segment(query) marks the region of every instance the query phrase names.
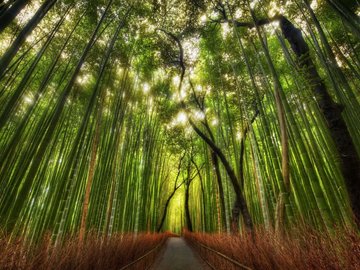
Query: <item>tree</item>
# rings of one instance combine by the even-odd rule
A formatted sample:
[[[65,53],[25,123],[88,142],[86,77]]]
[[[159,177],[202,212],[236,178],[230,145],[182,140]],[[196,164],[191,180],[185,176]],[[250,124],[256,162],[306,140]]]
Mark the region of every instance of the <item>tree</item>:
[[[182,164],[183,160],[185,157],[186,152],[184,152],[184,153],[180,158],[179,163],[177,169],[177,174],[175,179],[174,186],[172,191],[168,197],[165,203],[164,209],[159,224],[157,228],[157,232],[160,232],[164,224],[167,213],[168,208],[171,201],[176,192],[184,183],[184,181],[179,183],[178,182],[179,180],[182,167]]]

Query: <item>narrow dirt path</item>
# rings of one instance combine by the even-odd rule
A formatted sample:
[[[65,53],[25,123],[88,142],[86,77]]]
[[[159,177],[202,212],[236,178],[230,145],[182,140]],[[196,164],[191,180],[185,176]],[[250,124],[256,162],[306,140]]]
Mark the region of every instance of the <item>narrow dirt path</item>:
[[[154,270],[209,270],[206,265],[194,252],[187,244],[183,238],[176,237],[172,237],[167,240],[165,246],[165,250],[162,252],[152,268]]]

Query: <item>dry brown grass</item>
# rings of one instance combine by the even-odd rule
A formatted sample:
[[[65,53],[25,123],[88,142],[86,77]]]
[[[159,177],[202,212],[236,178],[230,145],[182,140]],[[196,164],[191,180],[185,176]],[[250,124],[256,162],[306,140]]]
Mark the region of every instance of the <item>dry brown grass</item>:
[[[50,242],[49,237],[45,237],[41,243],[35,246],[30,247],[26,246],[24,241],[21,239],[9,242],[9,238],[4,235],[0,236],[0,269],[59,269],[63,270],[70,269],[118,269],[134,261],[160,244],[164,243],[169,234],[165,233],[163,234],[140,234],[136,236],[133,234],[122,234],[114,235],[105,242],[93,234],[89,235],[84,243],[80,245],[77,238],[68,238],[63,245],[56,247]],[[154,261],[161,248],[157,248],[156,250],[128,269],[147,269]]]
[[[356,270],[360,269],[360,238],[358,233],[338,229],[332,236],[308,229],[299,229],[292,232],[291,236],[280,238],[274,233],[262,230],[257,230],[253,240],[249,235],[245,236],[233,236],[225,234],[203,234],[186,232],[185,237],[200,254],[204,258],[216,269],[221,270],[242,269],[236,266],[210,251],[194,243],[201,243],[253,269],[299,269],[303,270],[312,269],[327,270],[336,269],[340,270],[348,269],[352,269]]]

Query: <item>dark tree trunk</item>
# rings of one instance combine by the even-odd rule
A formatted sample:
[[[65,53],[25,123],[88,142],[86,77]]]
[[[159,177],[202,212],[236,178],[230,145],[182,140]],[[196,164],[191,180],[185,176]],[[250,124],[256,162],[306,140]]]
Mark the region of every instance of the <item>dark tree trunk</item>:
[[[193,228],[190,213],[189,205],[190,189],[191,181],[189,178],[185,186],[185,210],[186,220],[187,230],[191,232],[193,231]]]
[[[195,167],[199,177],[201,190],[202,194],[202,209],[203,213],[204,223],[202,227],[204,228],[205,226],[205,232],[206,230],[207,223],[206,220],[206,209],[205,192],[201,172],[195,161],[194,161],[192,157],[191,161]]]
[[[215,171],[216,175],[217,182],[219,190],[220,201],[221,217],[222,226],[220,226],[224,229],[226,229],[227,226],[226,221],[225,202],[224,192],[222,182],[221,174],[219,165],[219,161],[217,156],[212,150],[211,152],[211,156]]]
[[[253,124],[259,114],[260,110],[256,109],[255,113],[249,124],[246,125],[243,132],[243,136],[240,143],[240,163],[239,165],[240,173],[239,175],[241,188],[243,188],[244,182],[244,174],[243,169],[245,150],[245,143],[247,136],[247,134],[250,128],[250,124]],[[239,223],[240,212],[241,212],[240,208],[240,204],[237,199],[235,201],[232,209],[231,226],[231,232],[234,234],[238,233]]]
[[[180,183],[182,184],[177,185],[178,180],[180,175],[182,162],[184,157],[185,157],[185,155],[184,153],[180,159],[178,166],[178,170],[175,182],[174,188],[172,192],[166,201],[163,213],[158,227],[157,228],[157,232],[160,232],[162,228],[167,214],[167,210],[170,202],[173,197],[178,189],[181,187],[184,182]]]
[[[341,113],[343,109],[343,106],[334,102],[318,72],[311,58],[308,46],[302,35],[301,30],[297,28],[288,20],[284,17],[280,17],[280,25],[283,34],[290,44],[293,51],[297,56],[299,68],[305,75],[313,89],[318,105],[327,123],[331,136],[335,143],[339,156],[339,163],[345,182],[348,191],[352,209],[356,220],[358,223],[360,219],[360,161],[356,149]]]
[[[237,199],[236,199],[233,205],[232,211],[231,224],[231,231],[234,235],[238,233],[239,225],[240,209],[240,205]],[[244,180],[243,167],[244,156],[245,150],[245,142],[247,134],[248,129],[247,126],[244,130],[244,134],[241,140],[240,147],[240,162],[239,166],[240,170],[240,184],[243,189]]]
[[[234,235],[238,233],[239,225],[240,209],[240,205],[237,199],[236,199],[233,205],[232,211],[231,224],[231,231]],[[241,149],[240,150],[240,165],[239,163],[240,171],[240,184],[243,189],[244,180],[243,167],[244,156],[245,150],[245,142],[247,134],[248,128],[246,127],[244,131],[244,134],[240,144]]]
[[[329,93],[323,81],[318,73],[315,65],[311,58],[309,48],[302,34],[301,30],[297,28],[281,14],[269,19],[263,19],[252,22],[241,22],[228,19],[224,9],[223,14],[223,19],[217,21],[221,23],[225,22],[232,23],[238,27],[244,27],[251,28],[268,24],[274,21],[279,21],[283,35],[290,45],[292,50],[297,57],[299,68],[304,74],[313,90],[320,110],[324,116],[332,138],[338,151],[339,159],[339,165],[343,175],[349,196],[352,209],[355,217],[355,221],[359,224],[360,218],[360,160],[354,144],[345,122],[342,116],[343,105],[335,103]],[[351,12],[348,7],[339,1],[331,0],[326,1],[334,7],[338,12],[342,12],[342,16],[348,16]],[[352,22],[359,24],[359,18],[352,18]],[[353,28],[358,32],[358,27]]]
[[[219,165],[219,161],[218,157],[215,152],[211,149],[211,158],[214,168],[216,176],[219,191],[220,203],[220,209],[221,223],[221,228],[226,230],[227,226],[226,217],[225,204],[224,189],[223,191],[222,179]],[[207,118],[204,123],[203,123],[212,141],[215,142],[215,137],[208,123]],[[204,109],[203,108],[197,98],[198,105],[200,109]]]
[[[30,0],[16,0],[11,7],[4,11],[4,12],[0,17],[0,33],[11,23],[18,14],[25,6],[29,1]]]
[[[243,216],[245,225],[248,231],[253,232],[253,224],[252,219],[248,210],[247,204],[243,195],[241,191],[241,188],[235,173],[229,162],[225,156],[220,148],[215,144],[214,139],[211,139],[200,130],[189,117],[189,122],[192,127],[197,134],[202,138],[211,149],[219,158],[223,165],[228,175],[233,187],[238,201],[240,206],[241,212]],[[174,35],[164,30],[160,29],[162,31],[174,40],[177,44],[179,48],[179,64],[181,69],[181,73],[180,80],[178,87],[178,91],[180,92],[185,74],[184,53],[182,45],[179,39]],[[180,105],[186,110],[186,106],[183,100]],[[205,123],[205,127],[209,130],[209,127],[207,123]]]
[[[162,228],[167,214],[167,210],[170,202],[173,197],[175,194],[176,190],[174,190],[168,198],[165,204],[165,205],[162,217],[160,222],[157,228],[157,232],[160,232]]]
[[[190,118],[189,123],[193,128],[196,133],[203,139],[216,154],[219,158],[223,165],[228,175],[234,189],[236,196],[237,200],[239,203],[242,215],[243,215],[245,225],[248,231],[252,231],[253,225],[252,219],[248,210],[248,206],[242,193],[240,185],[235,173],[229,162],[223,153],[221,149],[217,147],[217,145],[204,134],[194,123]]]

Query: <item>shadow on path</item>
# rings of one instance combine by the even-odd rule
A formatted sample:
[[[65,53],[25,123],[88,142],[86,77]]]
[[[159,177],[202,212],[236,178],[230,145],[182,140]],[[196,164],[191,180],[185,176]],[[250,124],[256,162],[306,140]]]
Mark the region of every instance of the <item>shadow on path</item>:
[[[170,237],[167,241],[164,248],[165,249],[159,256],[152,269],[155,270],[207,270],[206,264],[201,260],[187,244],[183,238],[175,237]]]

